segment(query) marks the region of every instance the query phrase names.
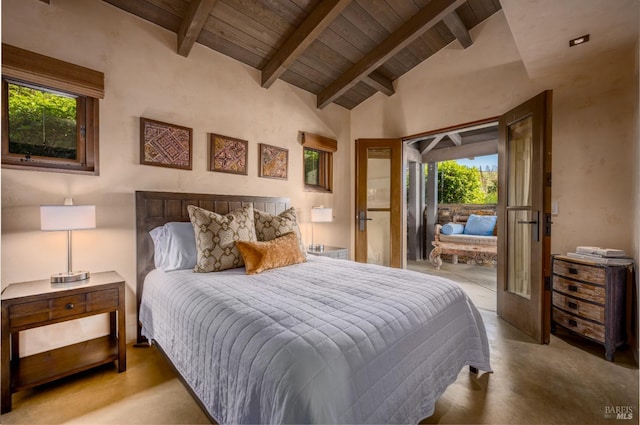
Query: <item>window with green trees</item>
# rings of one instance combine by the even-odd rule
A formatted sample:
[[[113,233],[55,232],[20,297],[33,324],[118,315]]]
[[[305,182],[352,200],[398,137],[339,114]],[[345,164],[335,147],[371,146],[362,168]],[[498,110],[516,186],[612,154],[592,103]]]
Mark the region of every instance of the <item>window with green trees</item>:
[[[71,172],[98,175],[99,98],[104,98],[104,73],[2,43],[2,167]]]
[[[58,158],[76,160],[78,155],[77,124],[77,97],[47,90],[34,88],[14,83],[8,83],[8,124],[9,136],[8,153],[24,156],[27,160],[35,156],[39,157]]]

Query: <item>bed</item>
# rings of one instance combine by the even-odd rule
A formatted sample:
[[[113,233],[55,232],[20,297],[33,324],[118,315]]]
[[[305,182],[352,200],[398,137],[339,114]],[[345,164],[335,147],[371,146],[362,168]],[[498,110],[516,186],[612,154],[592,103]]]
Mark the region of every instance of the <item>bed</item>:
[[[188,204],[223,214],[247,205],[277,216],[290,206],[286,198],[247,197],[156,192],[136,192],[139,341],[147,339],[158,346],[178,372],[187,387],[212,419],[220,423],[416,423],[432,414],[437,400],[465,366],[490,372],[489,347],[481,316],[463,291],[451,281],[414,272],[310,255],[306,261],[248,276],[242,267],[211,273],[195,273],[191,270],[160,271],[154,269],[153,246],[149,231],[166,223],[189,221]]]

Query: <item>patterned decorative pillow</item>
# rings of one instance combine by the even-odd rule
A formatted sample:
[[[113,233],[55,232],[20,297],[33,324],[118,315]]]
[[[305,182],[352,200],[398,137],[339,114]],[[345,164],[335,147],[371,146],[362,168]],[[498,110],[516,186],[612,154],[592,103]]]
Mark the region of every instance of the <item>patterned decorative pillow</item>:
[[[299,241],[294,232],[290,232],[285,235],[281,236],[269,241],[248,242],[244,241],[237,241],[236,245],[244,259],[247,274],[251,275],[260,273],[266,270],[301,263],[307,261],[299,247]]]
[[[258,241],[269,241],[286,234],[292,232],[297,236],[300,249],[305,256],[305,250],[297,220],[295,210],[293,207],[284,211],[278,215],[274,215],[269,213],[258,210],[254,210],[256,235]]]
[[[236,246],[236,241],[245,241],[256,242],[254,219],[254,211],[251,205],[243,207],[224,216],[189,204],[187,208],[194,231],[196,243],[197,259],[193,272],[215,272],[244,266],[244,261]]]

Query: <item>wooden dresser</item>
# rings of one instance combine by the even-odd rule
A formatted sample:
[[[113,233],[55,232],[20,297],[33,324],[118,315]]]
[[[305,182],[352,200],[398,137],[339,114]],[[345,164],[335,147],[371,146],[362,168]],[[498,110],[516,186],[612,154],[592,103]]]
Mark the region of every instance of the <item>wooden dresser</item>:
[[[606,360],[613,361],[615,349],[627,342],[629,319],[628,295],[633,265],[604,265],[563,256],[553,256],[552,331],[557,325],[604,346]]]

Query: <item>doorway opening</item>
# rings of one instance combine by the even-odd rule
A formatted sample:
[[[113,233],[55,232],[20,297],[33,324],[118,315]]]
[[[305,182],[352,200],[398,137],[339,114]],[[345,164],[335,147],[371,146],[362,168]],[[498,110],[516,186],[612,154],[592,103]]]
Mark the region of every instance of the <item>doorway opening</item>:
[[[498,151],[498,122],[494,118],[486,121],[467,124],[427,133],[405,139],[405,164],[407,172],[407,251],[407,268],[425,273],[447,277],[461,284],[479,308],[496,312],[497,253],[465,256],[443,254],[438,257],[444,262],[438,268],[428,260],[436,239],[440,239],[439,231],[445,224],[456,223],[456,229],[462,229],[471,214],[496,216],[497,207]],[[497,245],[497,236],[491,242]]]

